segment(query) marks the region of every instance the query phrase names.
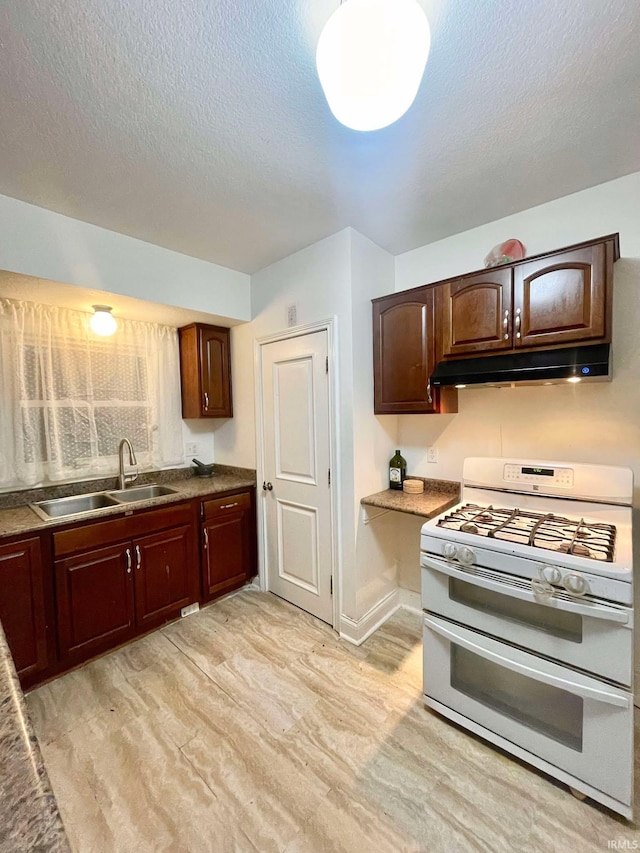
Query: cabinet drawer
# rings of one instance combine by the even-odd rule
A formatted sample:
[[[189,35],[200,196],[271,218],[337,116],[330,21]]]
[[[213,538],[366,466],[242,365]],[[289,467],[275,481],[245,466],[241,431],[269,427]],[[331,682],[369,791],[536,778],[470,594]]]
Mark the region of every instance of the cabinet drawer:
[[[203,501],[204,517],[207,518],[218,517],[222,515],[234,513],[249,509],[251,505],[251,496],[249,492]]]
[[[192,520],[192,508],[190,503],[180,503],[146,511],[138,512],[129,511],[128,515],[118,516],[53,534],[54,555],[58,557],[128,539],[183,524],[190,524]]]

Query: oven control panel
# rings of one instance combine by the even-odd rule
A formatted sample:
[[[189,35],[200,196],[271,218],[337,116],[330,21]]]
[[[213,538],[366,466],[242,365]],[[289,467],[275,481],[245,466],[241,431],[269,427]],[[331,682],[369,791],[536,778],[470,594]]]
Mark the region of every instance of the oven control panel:
[[[574,484],[574,472],[572,468],[558,467],[537,467],[530,465],[507,463],[504,467],[504,480],[511,484],[544,485],[564,489],[572,488]]]

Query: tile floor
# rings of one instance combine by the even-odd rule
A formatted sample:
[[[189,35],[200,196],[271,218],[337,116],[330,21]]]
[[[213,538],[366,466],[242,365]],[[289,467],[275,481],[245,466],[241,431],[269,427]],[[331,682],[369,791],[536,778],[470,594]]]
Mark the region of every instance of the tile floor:
[[[27,701],[71,843],[78,853],[280,851],[287,853],[369,853],[493,851],[596,851],[640,847],[640,830],[601,808],[576,801],[566,789],[425,709],[421,701],[421,647],[418,615],[401,610],[359,649],[337,639],[329,627],[269,594],[242,591],[32,692]]]

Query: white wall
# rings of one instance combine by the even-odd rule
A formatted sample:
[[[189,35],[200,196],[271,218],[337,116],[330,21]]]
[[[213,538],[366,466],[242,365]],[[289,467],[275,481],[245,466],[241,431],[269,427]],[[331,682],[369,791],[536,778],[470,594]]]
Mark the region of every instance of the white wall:
[[[197,259],[80,221],[4,196],[0,196],[0,269],[87,288],[110,292],[207,313],[237,321],[248,321],[251,315],[250,278],[246,274]]]
[[[373,417],[373,352],[371,299],[391,292],[394,278],[394,257],[352,228],[351,233],[352,346],[353,350],[353,438],[354,490],[353,520],[356,526],[355,572],[350,576],[354,583],[355,602],[352,608],[359,620],[398,586],[397,567],[390,532],[382,521],[365,526],[360,508],[360,498],[388,487],[388,463],[396,437],[398,419],[394,416]]]
[[[383,552],[382,543],[359,523],[360,497],[383,488],[389,450],[395,439],[388,436],[389,427],[395,437],[395,418],[388,419],[386,424],[373,418],[373,388],[371,322],[371,297],[393,291],[393,257],[350,228],[338,233],[276,263],[252,276],[253,322],[232,329],[232,368],[234,380],[234,419],[218,426],[215,436],[216,462],[255,466],[254,343],[259,338],[284,330],[286,326],[286,308],[292,304],[297,304],[298,324],[302,325],[336,317],[339,378],[339,416],[340,470],[335,492],[339,499],[341,528],[339,532],[342,572],[342,613],[355,622],[389,590],[397,587],[394,564]]]
[[[619,231],[622,257],[614,266],[613,355],[613,382],[607,383],[500,389],[467,389],[460,391],[458,415],[398,417],[398,441],[412,474],[461,480],[463,458],[473,455],[529,457],[628,466],[635,472],[635,507],[640,507],[640,332],[640,172],[540,206],[398,256],[396,260],[396,290],[401,290],[482,267],[485,254],[496,244],[513,237],[523,240],[529,255]],[[419,589],[419,572],[416,561],[407,550],[399,556],[402,586]],[[431,444],[439,449],[439,463],[431,464],[426,462],[426,448]],[[640,522],[635,512],[636,540],[640,535]]]
[[[297,305],[298,326],[337,317],[337,352],[340,375],[339,393],[340,421],[339,439],[341,469],[348,471],[353,469],[353,422],[350,396],[352,384],[350,268],[350,230],[346,229],[269,266],[251,277],[253,319],[251,323],[233,328],[231,337],[234,396],[234,418],[220,424],[215,433],[215,450],[217,463],[256,467],[254,345],[256,340],[287,329],[287,306]],[[341,529],[338,533],[343,561],[347,566],[353,564],[353,476],[342,478],[337,489],[340,505]]]

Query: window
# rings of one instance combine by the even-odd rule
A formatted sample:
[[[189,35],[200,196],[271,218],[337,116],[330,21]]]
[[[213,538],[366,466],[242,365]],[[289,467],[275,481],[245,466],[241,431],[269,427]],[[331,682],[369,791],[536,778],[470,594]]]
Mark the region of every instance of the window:
[[[116,473],[118,444],[125,435],[131,440],[141,468],[165,467],[183,462],[181,424],[179,364],[177,329],[120,319],[117,334],[106,339],[95,336],[88,326],[89,315],[76,311],[0,298],[0,377],[2,381],[0,416],[0,486],[5,489]]]

